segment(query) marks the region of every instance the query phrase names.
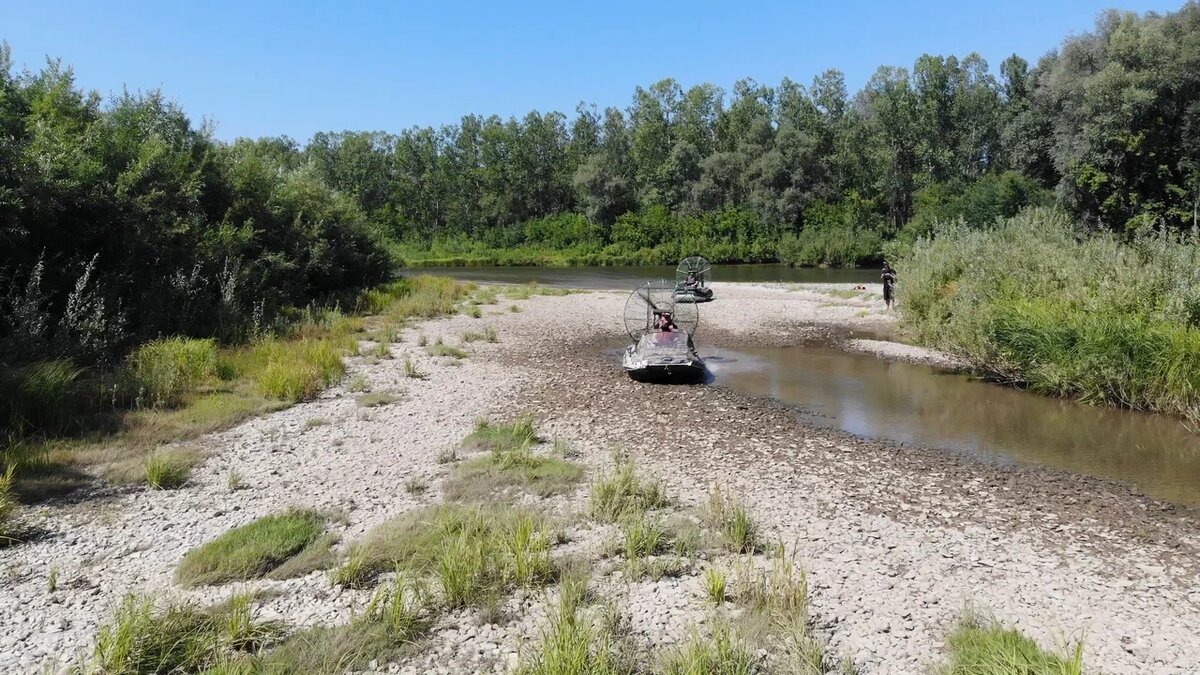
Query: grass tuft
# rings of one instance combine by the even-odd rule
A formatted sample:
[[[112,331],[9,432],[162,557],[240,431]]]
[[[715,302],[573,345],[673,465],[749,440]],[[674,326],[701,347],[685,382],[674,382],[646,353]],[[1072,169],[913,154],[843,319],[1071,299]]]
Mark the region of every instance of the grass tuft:
[[[493,452],[487,456],[474,458],[456,466],[452,475],[445,482],[443,487],[446,498],[452,500],[485,501],[513,487],[543,497],[565,493],[573,489],[581,479],[584,470],[579,465],[551,457],[534,455],[526,445],[513,450]]]
[[[281,626],[272,622],[264,622],[257,619],[249,596],[240,595],[212,609],[202,610],[182,605],[169,605],[161,610],[156,609],[154,600],[148,596],[126,596],[110,621],[100,627],[97,634],[92,671],[121,674],[199,672],[231,662],[260,650],[280,633]]]
[[[463,359],[468,356],[467,352],[459,348],[444,344],[440,337],[435,343],[426,347],[427,354],[433,357],[447,356],[456,359]]]
[[[184,397],[204,381],[217,375],[217,349],[215,341],[210,339],[192,339],[176,337],[151,341],[139,347],[130,354],[126,362],[125,375],[126,385],[140,405],[151,408],[174,407],[184,403]]]
[[[548,625],[542,632],[542,640],[538,650],[518,668],[518,675],[617,675],[635,672],[635,666],[622,659],[617,647],[616,621],[593,621],[585,612],[584,604],[587,599],[587,577],[578,575],[563,578],[558,603]]]
[[[267,575],[301,552],[321,536],[326,519],[313,511],[292,510],[286,513],[268,516],[229,531],[210,542],[188,552],[179,565],[176,576],[179,583],[187,586],[210,585],[256,578]]]
[[[648,509],[659,508],[667,505],[668,501],[661,485],[657,480],[643,479],[638,475],[635,465],[628,459],[620,458],[612,472],[602,476],[593,484],[590,502],[590,510],[592,517],[602,522],[616,522],[628,516],[640,515]]]
[[[667,654],[662,663],[662,674],[667,675],[750,675],[759,671],[757,659],[747,645],[735,635],[726,621],[716,621],[713,625],[711,635],[706,638],[694,631],[688,642],[676,648]]]
[[[477,421],[473,432],[464,439],[462,447],[466,449],[480,451],[506,452],[539,442],[534,426],[533,416],[527,413],[519,416],[511,423],[493,423],[482,419]]]
[[[489,599],[514,586],[537,586],[553,580],[556,573],[550,557],[550,532],[541,516],[508,506],[495,504],[468,507],[455,504],[444,504],[405,514],[376,528],[361,542],[352,548],[348,560],[332,577],[335,583],[358,588],[366,586],[380,574],[395,569],[417,578],[430,576],[437,580],[442,602],[450,608],[485,605]]]
[[[170,490],[182,488],[186,483],[195,459],[188,455],[180,452],[164,451],[155,451],[148,456],[145,462],[145,480],[153,489]]]
[[[998,675],[1010,673],[1020,673],[1030,675],[1083,675],[1083,642],[1076,642],[1066,655],[1053,654],[1042,649],[1031,639],[1012,629],[1006,629],[997,622],[986,620],[969,613],[947,638],[947,647],[950,653],[949,661],[935,670],[938,675]]]
[[[417,477],[413,477],[405,481],[404,488],[407,493],[413,495],[418,495],[426,493],[429,489],[428,482],[421,478]]]
[[[15,537],[19,530],[16,518],[18,503],[14,488],[16,472],[16,464],[10,464],[0,476],[0,548],[17,541]]]
[[[339,349],[332,341],[303,339],[298,341],[275,341],[262,343],[254,348],[252,358],[266,364],[254,374],[254,379],[261,393],[268,397],[295,402],[314,398],[321,390],[330,386],[343,375],[345,368]]]
[[[706,592],[707,599],[715,606],[719,606],[723,604],[727,597],[727,576],[724,570],[719,569],[715,567],[710,567],[705,570],[704,579],[704,585]]]
[[[362,619],[382,626],[392,640],[399,642],[410,642],[427,632],[432,625],[433,607],[429,592],[425,585],[419,581],[411,579],[402,572],[398,572],[391,582],[380,587],[374,594]]]
[[[758,525],[743,504],[733,496],[723,492],[718,486],[709,494],[708,515],[721,534],[726,548],[733,553],[755,553],[763,549]]]
[[[347,385],[347,390],[353,393],[362,393],[369,392],[371,388],[367,379],[364,375],[360,374],[353,377]]]
[[[415,379],[424,379],[428,376],[424,372],[420,371],[411,358],[406,356],[404,363],[404,370],[406,378]]]

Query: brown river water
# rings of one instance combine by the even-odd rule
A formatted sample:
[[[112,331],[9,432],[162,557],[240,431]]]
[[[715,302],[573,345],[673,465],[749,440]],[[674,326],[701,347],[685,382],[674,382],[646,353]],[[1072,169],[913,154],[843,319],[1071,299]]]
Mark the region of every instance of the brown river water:
[[[731,387],[753,395],[768,397],[796,406],[797,414],[809,421],[861,436],[914,446],[945,449],[1001,464],[1036,464],[1087,475],[1127,482],[1148,496],[1183,505],[1200,506],[1200,437],[1175,418],[1104,407],[1092,407],[1012,389],[924,366],[889,362],[828,347],[805,346],[776,348],[700,349],[712,374],[711,384]]]

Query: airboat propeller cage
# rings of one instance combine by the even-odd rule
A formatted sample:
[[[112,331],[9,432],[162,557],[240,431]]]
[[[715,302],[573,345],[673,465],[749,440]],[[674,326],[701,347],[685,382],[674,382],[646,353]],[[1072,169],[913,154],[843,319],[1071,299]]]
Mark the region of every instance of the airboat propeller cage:
[[[700,287],[707,287],[712,280],[711,275],[711,265],[706,259],[700,256],[690,256],[682,260],[679,264],[676,271],[676,281],[681,283],[687,281],[690,275],[694,275],[694,277],[699,283]]]
[[[657,317],[663,313],[669,313],[674,324],[682,331],[695,336],[699,320],[697,307],[690,303],[677,303],[675,299],[675,284],[664,280],[648,282],[631,293],[624,310],[624,323],[629,336],[636,341],[643,335],[656,329]]]

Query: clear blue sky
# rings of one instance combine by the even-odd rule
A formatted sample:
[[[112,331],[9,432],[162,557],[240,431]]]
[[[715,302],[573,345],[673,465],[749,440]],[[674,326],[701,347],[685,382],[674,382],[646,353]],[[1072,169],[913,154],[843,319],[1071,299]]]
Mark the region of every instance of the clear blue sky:
[[[195,119],[212,118],[220,138],[285,134],[302,141],[321,130],[390,130],[455,122],[466,112],[520,116],[531,109],[572,112],[579,101],[627,107],[635,87],[673,76],[685,86],[708,81],[730,90],[734,81],[747,76],[773,85],[786,76],[806,84],[825,68],[841,68],[852,91],[859,89],[880,64],[909,66],[922,53],[963,55],[978,50],[996,70],[1001,59],[1015,52],[1034,62],[1069,34],[1090,30],[1099,11],[1114,5],[1102,0],[1020,0],[980,3],[969,0],[937,0],[922,3],[825,0],[821,2],[686,1],[530,2],[306,2],[275,0],[118,2],[0,1],[0,39],[9,41],[16,66],[39,68],[50,55],[74,67],[80,85],[103,93],[160,88]],[[1121,10],[1166,12],[1179,8],[1183,1],[1122,0]]]

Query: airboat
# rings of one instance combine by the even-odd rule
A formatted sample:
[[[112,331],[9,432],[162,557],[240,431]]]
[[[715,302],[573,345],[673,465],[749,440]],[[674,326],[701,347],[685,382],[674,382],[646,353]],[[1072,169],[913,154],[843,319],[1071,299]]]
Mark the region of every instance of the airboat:
[[[639,381],[697,382],[703,379],[706,367],[694,348],[693,337],[698,326],[698,309],[694,303],[680,303],[677,299],[676,284],[666,281],[646,283],[634,291],[627,301],[624,312],[624,323],[632,342],[625,351],[623,364],[630,377]]]
[[[700,256],[692,256],[683,259],[678,266],[676,272],[675,301],[685,303],[707,302],[713,300],[713,292],[709,285],[711,278],[711,265],[706,259]]]

